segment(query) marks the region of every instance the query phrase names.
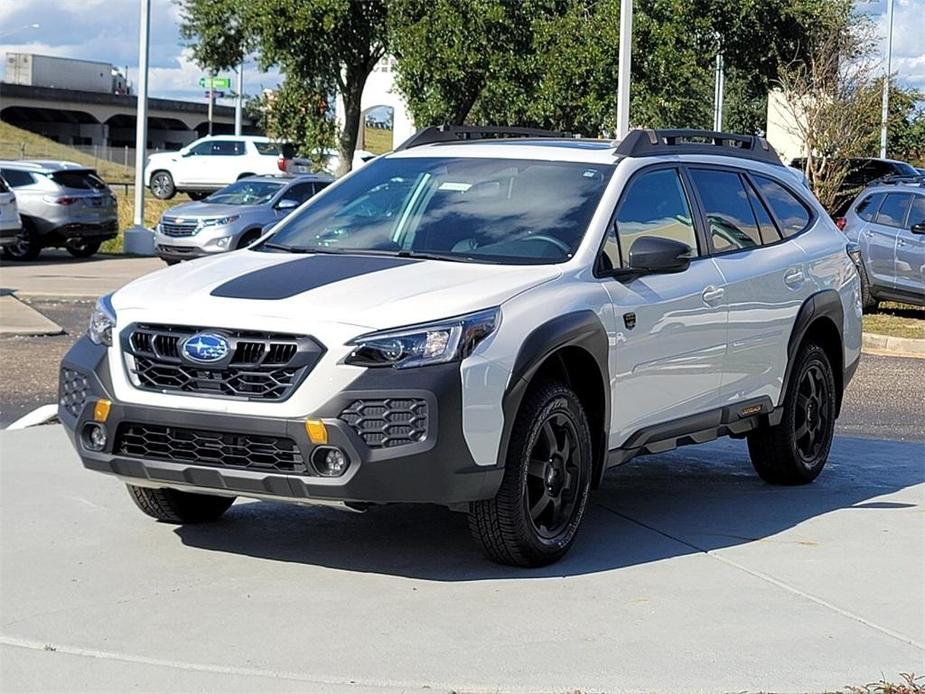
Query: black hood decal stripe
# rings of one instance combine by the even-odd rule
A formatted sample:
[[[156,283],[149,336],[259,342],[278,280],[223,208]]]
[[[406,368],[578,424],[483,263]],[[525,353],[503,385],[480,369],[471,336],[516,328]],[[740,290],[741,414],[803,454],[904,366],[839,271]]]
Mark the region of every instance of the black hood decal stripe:
[[[288,298],[319,287],[359,276],[418,262],[412,259],[377,256],[368,256],[331,254],[305,257],[257,270],[231,280],[215,288],[210,295],[217,297],[262,300],[275,300]]]

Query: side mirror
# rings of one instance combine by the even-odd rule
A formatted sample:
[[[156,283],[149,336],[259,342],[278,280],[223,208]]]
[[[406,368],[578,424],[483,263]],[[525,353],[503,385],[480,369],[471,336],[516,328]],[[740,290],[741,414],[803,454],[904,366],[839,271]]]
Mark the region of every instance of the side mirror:
[[[179,155],[182,157],[188,157],[192,155],[192,150],[183,148],[179,151]]]
[[[637,239],[630,248],[628,260],[629,270],[644,273],[673,273],[685,271],[689,266],[692,253],[691,247],[686,244],[676,240],[659,237],[646,236]]]
[[[910,230],[916,234],[925,234],[925,222],[919,222],[912,225]]]
[[[300,203],[296,200],[288,198],[283,198],[276,203],[276,209],[281,210],[292,210],[298,207]]]

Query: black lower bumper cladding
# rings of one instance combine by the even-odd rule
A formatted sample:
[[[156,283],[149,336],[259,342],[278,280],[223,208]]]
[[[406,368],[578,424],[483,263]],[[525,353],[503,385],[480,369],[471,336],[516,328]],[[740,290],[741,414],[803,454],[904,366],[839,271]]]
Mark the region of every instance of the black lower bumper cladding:
[[[146,406],[116,401],[109,380],[108,350],[83,338],[76,343],[62,361],[59,414],[86,468],[118,476],[130,483],[263,497],[268,496],[292,501],[415,502],[451,505],[493,497],[500,483],[503,469],[475,465],[462,432],[461,382],[457,363],[410,370],[371,369],[317,411],[302,418],[274,418]],[[427,412],[426,431],[419,422],[415,436],[402,438],[399,445],[380,446],[345,413],[354,412],[358,401],[396,400],[427,403],[417,410]],[[311,463],[317,446],[310,441],[305,429],[305,418],[323,419],[328,433],[328,445],[342,449],[351,462],[343,477],[321,477]],[[105,422],[108,440],[102,452],[89,449],[84,431],[93,422],[94,405],[102,397],[113,402]],[[81,386],[76,396],[74,382]]]

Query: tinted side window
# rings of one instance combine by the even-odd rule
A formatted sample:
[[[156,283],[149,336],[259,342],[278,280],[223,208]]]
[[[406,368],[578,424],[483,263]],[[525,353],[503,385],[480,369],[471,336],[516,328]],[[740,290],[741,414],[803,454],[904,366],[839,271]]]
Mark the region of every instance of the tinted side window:
[[[308,182],[304,183],[295,184],[283,195],[283,199],[294,200],[300,204],[309,199],[314,193],[313,183]]]
[[[757,220],[761,237],[762,243],[766,245],[780,241],[782,237],[780,232],[775,225],[767,208],[756,193],[752,185],[748,180],[744,180],[746,191]]]
[[[916,195],[909,214],[907,228],[911,229],[915,224],[925,224],[925,196],[921,195]]]
[[[779,227],[784,237],[790,237],[801,232],[806,229],[810,222],[811,218],[810,212],[802,202],[782,185],[767,177],[756,175],[755,180],[760,190],[775,216]]]
[[[880,208],[876,218],[876,223],[888,226],[902,228],[905,222],[906,216],[912,201],[912,194],[901,194],[889,193]]]
[[[212,143],[208,141],[207,142],[203,142],[196,145],[189,150],[192,155],[203,156],[210,155],[212,152]]]
[[[706,169],[690,169],[691,178],[700,196],[707,219],[710,242],[714,249],[718,252],[761,246],[761,239],[757,222],[741,178],[737,172]]]
[[[616,227],[619,238],[620,253],[618,258],[611,240],[605,251],[614,267],[626,266],[632,244],[639,238],[649,236],[673,239],[688,244],[697,256],[697,242],[688,201],[676,169],[662,169],[645,173],[633,179],[619,204],[616,217]]]
[[[227,141],[217,140],[212,142],[212,154],[216,156],[227,156],[244,155],[244,143],[239,141]]]
[[[4,179],[0,175],[0,193],[4,193],[9,192],[9,187]]]
[[[14,169],[4,169],[0,172],[11,188],[16,188],[31,185],[36,181],[31,173]]]
[[[857,206],[855,211],[858,216],[866,221],[872,221],[876,214],[884,197],[884,193],[875,193],[864,198]]]

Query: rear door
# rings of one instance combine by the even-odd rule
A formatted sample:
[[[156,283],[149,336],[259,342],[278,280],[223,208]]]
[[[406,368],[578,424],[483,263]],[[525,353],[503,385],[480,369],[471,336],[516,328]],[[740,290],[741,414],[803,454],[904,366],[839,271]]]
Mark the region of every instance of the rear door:
[[[925,302],[925,193],[915,193],[905,228],[898,231],[897,238],[895,267],[896,289],[917,299],[921,302]]]
[[[871,283],[891,290],[896,287],[896,250],[899,233],[905,226],[913,196],[911,193],[890,192],[885,197],[874,220],[863,230],[868,261],[867,266]]]
[[[613,268],[625,267],[632,243],[643,236],[657,236],[685,242],[693,249],[694,256],[687,271],[670,274],[650,274],[626,281],[608,280],[603,283],[612,298],[619,330],[613,349],[616,364],[610,445],[615,448],[640,429],[716,408],[725,349],[727,309],[722,277],[712,260],[704,253],[697,235],[689,190],[678,168],[670,165],[645,168],[631,179],[618,204],[603,254]]]
[[[790,195],[788,190],[771,178],[752,179],[745,171],[726,167],[701,167],[690,165],[689,172],[705,222],[710,251],[726,285],[726,298],[729,309],[727,340],[720,395],[723,404],[768,397],[776,404],[787,362],[786,345],[797,313],[810,291],[806,281],[805,254],[797,244],[786,241],[782,227],[791,235],[807,228],[810,216],[801,205],[786,212],[791,221],[789,228],[777,223],[764,196]]]

